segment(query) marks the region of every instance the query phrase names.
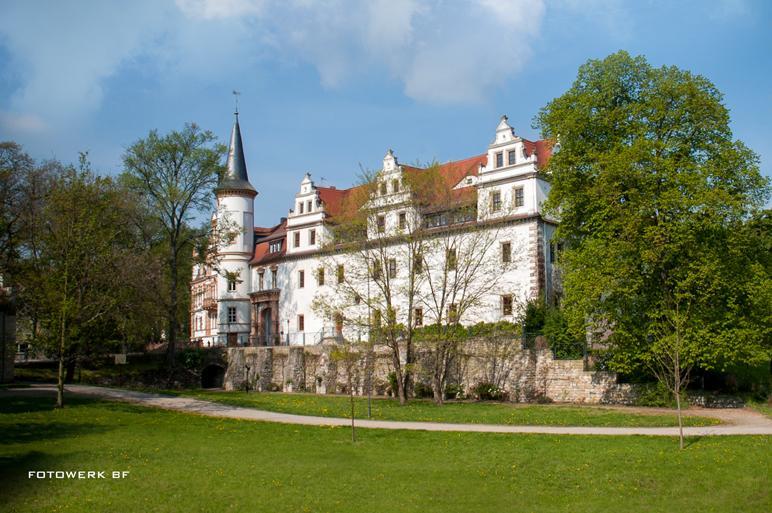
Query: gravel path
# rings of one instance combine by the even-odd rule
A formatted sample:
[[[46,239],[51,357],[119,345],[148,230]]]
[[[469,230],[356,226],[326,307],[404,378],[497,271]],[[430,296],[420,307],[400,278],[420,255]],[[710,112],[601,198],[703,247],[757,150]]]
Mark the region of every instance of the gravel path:
[[[350,419],[297,415],[233,406],[196,399],[84,385],[67,385],[66,390],[76,394],[129,402],[146,406],[209,416],[291,424],[322,426],[350,426]],[[678,436],[678,427],[590,427],[526,426],[479,424],[459,424],[432,422],[415,422],[372,420],[356,420],[356,426],[363,428],[394,429],[437,431],[505,433],[527,433],[589,435],[625,435]],[[750,409],[700,410],[699,415],[721,418],[726,424],[716,426],[694,427],[684,427],[685,436],[741,435],[772,435],[772,420]],[[52,386],[37,386],[24,389],[14,389],[13,393],[55,390]]]

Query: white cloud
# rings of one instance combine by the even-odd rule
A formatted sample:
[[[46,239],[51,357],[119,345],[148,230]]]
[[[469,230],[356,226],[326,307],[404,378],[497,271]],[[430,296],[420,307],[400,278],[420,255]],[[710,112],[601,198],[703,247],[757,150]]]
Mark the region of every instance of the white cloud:
[[[358,77],[373,76],[402,83],[405,94],[418,101],[439,103],[477,101],[518,71],[527,63],[533,38],[538,35],[544,12],[543,0],[446,2],[441,0],[330,0],[322,2],[307,0],[180,0],[164,4],[153,0],[117,1],[49,2],[42,12],[39,3],[18,0],[4,3],[0,26],[0,42],[11,59],[0,72],[20,83],[10,98],[0,101],[5,126],[30,131],[50,127],[68,127],[99,109],[105,93],[105,82],[139,58],[145,73],[152,69],[159,84],[174,84],[192,77],[206,84],[234,71],[243,72],[264,58],[306,62],[316,67],[324,87],[344,87]]]
[[[613,39],[624,41],[630,39],[635,29],[635,21],[630,9],[635,5],[623,0],[554,0],[548,3],[550,9],[565,11],[577,19],[577,25],[584,30],[594,32],[604,32]]]
[[[139,53],[147,41],[162,23],[163,17],[160,10],[149,8],[154,2],[124,4],[120,10],[105,2],[97,1],[75,5],[64,2],[51,2],[41,11],[40,4],[33,2],[9,2],[4,5],[4,16],[0,17],[0,39],[11,58],[7,70],[12,70],[21,82],[21,87],[14,92],[5,108],[18,119],[38,119],[40,123],[64,125],[99,108],[103,94],[103,81],[112,75],[123,62]]]
[[[728,18],[742,18],[748,16],[751,12],[752,9],[747,0],[718,0],[710,11],[710,17],[715,20],[725,20]]]
[[[223,7],[218,0],[177,0],[189,17],[204,19],[217,17],[236,19],[246,13],[254,15],[260,28],[269,33],[277,54],[284,58],[304,60],[316,67],[323,86],[333,88],[344,86],[354,77],[366,73],[382,73],[384,80],[395,79],[403,83],[405,94],[416,100],[437,103],[478,101],[493,88],[521,69],[530,55],[531,40],[539,33],[544,12],[543,0],[444,2],[440,0],[375,0],[367,2],[352,0],[330,0],[326,2],[303,0],[274,1],[262,0],[243,0],[228,2],[231,7]]]
[[[263,6],[266,2],[262,0],[175,0],[177,7],[187,15],[191,17],[207,19],[216,19],[256,15],[261,13]]]
[[[18,114],[6,112],[0,112],[0,129],[6,130],[12,133],[17,133],[38,134],[43,132],[48,128],[43,120],[38,116],[34,114]]]

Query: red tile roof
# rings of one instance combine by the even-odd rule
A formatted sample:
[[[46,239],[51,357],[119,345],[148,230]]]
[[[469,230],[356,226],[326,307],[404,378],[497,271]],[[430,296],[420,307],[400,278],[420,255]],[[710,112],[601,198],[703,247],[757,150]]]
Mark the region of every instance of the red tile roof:
[[[470,186],[454,189],[466,176],[479,176],[480,166],[486,165],[488,155],[484,154],[457,161],[448,162],[437,166],[439,182],[430,184],[430,190],[426,191],[425,206],[428,210],[437,211],[470,203],[475,203],[477,196],[476,188]],[[420,168],[402,165],[406,173],[417,173],[424,172],[427,168]]]
[[[433,188],[426,202],[425,208],[430,211],[438,211],[447,208],[475,202],[477,197],[476,188],[470,186],[454,189],[466,176],[479,176],[480,167],[487,165],[487,153],[437,165],[439,183],[432,183]],[[334,187],[317,187],[319,199],[323,203],[327,221],[332,221],[348,214],[353,214],[369,199],[367,186],[363,185],[344,189]],[[286,251],[286,242],[282,244],[282,251],[275,253],[269,253],[269,242],[278,238],[286,238],[286,218],[281,223],[271,228],[255,228],[256,244],[252,264],[266,263],[284,255]],[[534,142],[523,139],[527,156],[536,151],[538,167],[545,167],[551,154],[551,142],[544,140]],[[406,173],[415,175],[432,167],[422,168],[406,165],[400,165]]]
[[[535,142],[523,139],[523,143],[527,154],[530,157],[535,151],[537,158],[537,167],[543,168],[547,165],[552,153],[552,142],[547,140],[539,140]]]
[[[282,242],[282,246],[281,251],[273,253],[269,252],[270,243],[274,241],[286,239],[286,219],[283,219],[281,223],[271,228],[255,228],[256,241],[253,256],[249,264],[258,264],[270,262],[284,255],[286,251],[286,242]]]
[[[480,167],[486,165],[488,155],[484,154],[457,161],[453,161],[438,165],[439,174],[447,185],[452,188],[460,182],[465,176],[478,176]],[[419,168],[402,164],[403,169],[407,172],[416,172],[425,170],[427,168]]]

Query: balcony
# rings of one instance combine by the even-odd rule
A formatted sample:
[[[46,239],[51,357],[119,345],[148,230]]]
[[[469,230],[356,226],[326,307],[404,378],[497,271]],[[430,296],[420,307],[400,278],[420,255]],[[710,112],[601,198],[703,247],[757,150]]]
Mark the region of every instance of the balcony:
[[[212,311],[216,311],[217,309],[217,301],[213,298],[204,298],[203,303],[203,309],[205,310]]]

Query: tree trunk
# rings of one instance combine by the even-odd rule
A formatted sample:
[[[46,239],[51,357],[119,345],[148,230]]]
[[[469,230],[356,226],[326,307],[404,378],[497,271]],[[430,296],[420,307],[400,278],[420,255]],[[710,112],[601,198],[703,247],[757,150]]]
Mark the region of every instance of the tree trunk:
[[[64,404],[64,369],[65,347],[66,321],[66,304],[68,281],[68,275],[67,268],[65,265],[64,282],[64,290],[61,311],[61,325],[59,349],[58,375],[56,408],[63,408]]]
[[[401,406],[407,403],[407,397],[404,379],[403,369],[400,360],[400,356],[398,343],[393,336],[390,336],[390,341],[392,345],[392,360],[394,367],[397,389],[395,392],[399,400]]]
[[[409,369],[411,369],[411,364],[414,358],[413,354],[412,343],[411,339],[407,338],[405,345],[405,353],[406,365],[403,378],[403,386],[405,401],[407,401],[407,399],[413,389],[413,382],[412,375]]]
[[[433,376],[432,383],[433,398],[434,402],[438,405],[442,405],[444,402],[443,388],[442,385],[441,380],[436,374]]]
[[[681,378],[680,374],[681,372],[679,363],[677,358],[676,361],[674,381],[674,386],[677,409],[677,414],[679,430],[679,448],[684,450],[684,443],[683,426],[681,404],[680,398]]]
[[[400,405],[405,405],[407,402],[406,392],[405,388],[402,373],[398,367],[395,371],[396,376],[397,388],[397,395],[399,399]]]
[[[76,366],[77,365],[77,361],[76,357],[72,354],[71,350],[67,360],[65,376],[65,382],[70,383],[74,382]]]
[[[171,248],[170,269],[170,299],[168,315],[167,352],[167,362],[169,369],[173,369],[175,365],[175,350],[177,331],[177,324],[178,296],[177,298],[178,273],[177,264],[174,247]]]
[[[355,427],[355,410],[354,399],[353,382],[349,377],[349,389],[350,401],[351,429],[352,443],[356,442]],[[349,374],[350,377],[350,371]]]

